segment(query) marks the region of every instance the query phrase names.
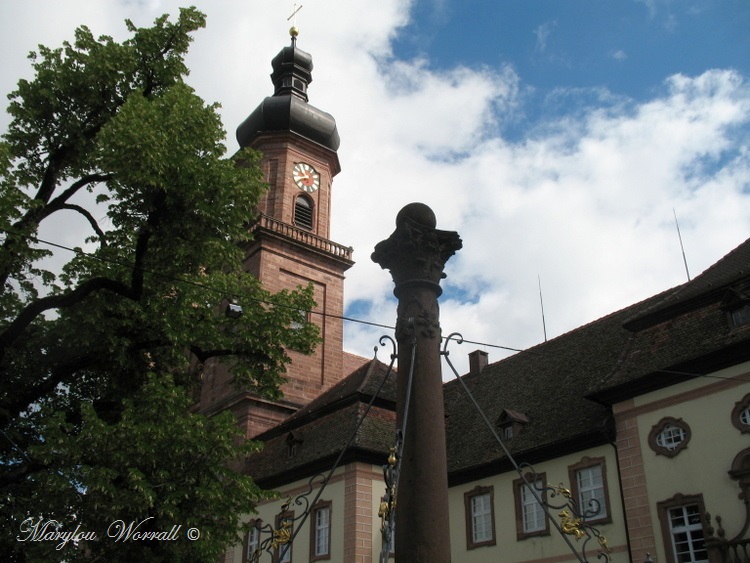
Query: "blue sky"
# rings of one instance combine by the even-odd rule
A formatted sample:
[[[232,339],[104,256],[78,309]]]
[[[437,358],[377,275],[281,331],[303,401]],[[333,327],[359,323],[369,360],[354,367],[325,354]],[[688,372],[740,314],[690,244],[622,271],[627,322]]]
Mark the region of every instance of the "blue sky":
[[[467,339],[488,345],[464,345],[451,356],[463,358],[476,347],[488,350],[492,362],[509,353],[501,347],[522,349],[543,341],[538,282],[541,278],[548,337],[555,336],[685,281],[686,277],[673,217],[677,212],[691,274],[695,276],[750,236],[750,1],[746,0],[324,0],[303,0],[297,23],[301,31],[298,45],[312,54],[315,64],[309,102],[335,116],[340,133],[342,173],[334,180],[332,239],[354,247],[356,264],[346,275],[347,315],[392,325],[396,316],[390,276],[368,259],[375,244],[392,233],[396,212],[410,201],[422,201],[435,209],[439,228],[459,231],[465,246],[448,264],[441,313],[444,334],[459,331]],[[237,148],[233,130],[271,91],[270,60],[287,42],[292,3],[274,0],[195,0],[208,17],[208,28],[199,32],[189,54],[190,83],[208,102],[220,102],[230,152]],[[18,78],[29,74],[25,54],[39,43],[56,46],[84,22],[95,32],[124,37],[123,18],[145,26],[163,13],[175,14],[181,3],[173,0],[31,0],[21,3],[0,2],[0,91],[9,92]],[[345,348],[368,357],[383,330],[347,322]],[[53,234],[68,245],[79,245],[86,225],[66,224]]]
[[[573,88],[605,87],[633,97],[648,95],[667,76],[674,73],[696,74],[710,68],[729,67],[747,71],[750,48],[750,4],[747,0],[661,1],[536,0],[532,1],[515,0],[493,1],[422,0],[414,4],[409,25],[402,30],[394,44],[395,56],[408,58],[425,54],[435,67],[484,64],[491,65],[512,64],[528,84],[543,91],[562,87]]]
[[[637,100],[648,99],[660,91],[665,77],[678,73],[693,75],[715,68],[734,68],[747,76],[750,68],[750,3],[746,0],[662,1],[535,0],[530,2],[521,0],[489,1],[423,0],[413,3],[409,24],[401,30],[393,45],[396,58],[425,57],[435,69],[463,65],[512,66],[523,82],[523,113],[512,117],[520,120],[505,123],[502,132],[508,138],[522,139],[538,119],[577,110],[575,103],[596,101],[597,93],[604,89],[611,95]]]

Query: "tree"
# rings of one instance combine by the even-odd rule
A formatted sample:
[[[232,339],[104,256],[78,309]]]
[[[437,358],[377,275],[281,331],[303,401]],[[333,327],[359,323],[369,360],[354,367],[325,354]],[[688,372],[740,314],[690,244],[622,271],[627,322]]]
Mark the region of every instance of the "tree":
[[[236,384],[267,397],[278,397],[289,348],[310,352],[318,338],[314,327],[304,321],[313,304],[310,288],[270,295],[242,267],[242,244],[248,240],[248,225],[264,187],[255,156],[247,151],[225,159],[224,135],[215,106],[207,106],[183,80],[188,73],[183,60],[193,32],[205,25],[205,16],[194,9],[183,9],[175,22],[163,15],[148,29],[126,22],[130,37],[121,43],[79,27],[72,43],[31,54],[35,76],[9,95],[12,121],[0,144],[0,467],[0,550],[12,561],[98,560],[209,561],[238,539],[240,514],[250,511],[264,495],[247,476],[230,468],[257,446],[241,440],[230,414],[208,418],[190,411],[191,398],[204,362],[219,360],[232,370]],[[45,264],[53,248],[38,235],[41,226],[61,217],[80,217],[91,231],[60,269]],[[138,532],[167,532],[181,525],[177,540],[114,541],[106,531],[116,521],[141,523]],[[94,533],[77,544],[41,538],[40,523],[51,522],[46,531]],[[220,304],[237,299],[245,313],[237,319],[223,315]],[[189,527],[201,530],[197,541],[185,538]]]

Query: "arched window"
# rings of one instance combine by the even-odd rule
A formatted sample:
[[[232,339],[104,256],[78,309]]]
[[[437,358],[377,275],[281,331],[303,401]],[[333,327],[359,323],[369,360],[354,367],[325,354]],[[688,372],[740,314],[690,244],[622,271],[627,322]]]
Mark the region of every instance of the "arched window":
[[[307,230],[313,230],[313,203],[311,199],[303,194],[296,197],[294,211],[294,225]]]

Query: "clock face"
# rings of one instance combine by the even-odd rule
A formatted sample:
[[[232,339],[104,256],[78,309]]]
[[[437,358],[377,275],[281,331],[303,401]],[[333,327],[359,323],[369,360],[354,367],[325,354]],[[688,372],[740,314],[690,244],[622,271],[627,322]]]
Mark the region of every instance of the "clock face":
[[[320,174],[309,164],[300,162],[295,164],[292,171],[292,176],[295,183],[299,188],[309,193],[315,192],[320,187]]]

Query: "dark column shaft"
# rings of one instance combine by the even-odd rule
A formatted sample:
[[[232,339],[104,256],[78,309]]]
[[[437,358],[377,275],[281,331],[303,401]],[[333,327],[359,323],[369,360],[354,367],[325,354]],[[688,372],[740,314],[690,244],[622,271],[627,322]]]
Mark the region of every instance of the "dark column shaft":
[[[398,346],[397,423],[400,427],[405,415],[408,377],[412,362],[412,341],[416,341],[411,394],[402,455],[395,517],[396,527],[396,563],[450,563],[450,542],[446,451],[440,352],[441,339],[437,299],[442,291],[439,285],[445,263],[462,245],[458,233],[435,230],[435,216],[424,204],[409,204],[398,214],[396,231],[386,240],[377,245],[372,257],[374,261],[391,271],[395,285],[394,293],[399,300],[396,335]]]

